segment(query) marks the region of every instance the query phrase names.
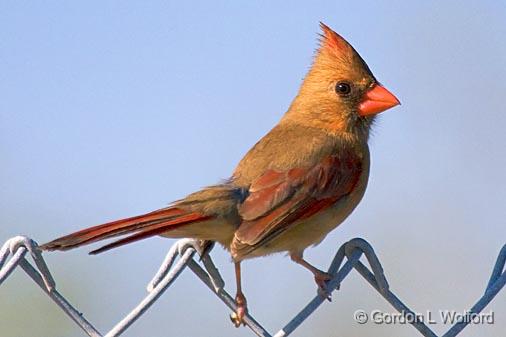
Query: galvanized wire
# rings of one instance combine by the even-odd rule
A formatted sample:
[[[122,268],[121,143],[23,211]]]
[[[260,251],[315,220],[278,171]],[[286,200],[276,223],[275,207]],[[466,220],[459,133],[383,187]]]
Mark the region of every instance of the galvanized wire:
[[[194,257],[200,248],[195,241],[188,239],[179,240],[171,247],[158,271],[147,286],[148,294],[138,305],[108,332],[104,336],[56,290],[56,285],[35,241],[27,237],[19,236],[7,240],[0,250],[0,286],[18,266],[79,326],[89,337],[118,337],[137,321],[187,267],[227,306],[232,310],[237,309],[234,299],[224,288],[225,284],[208,253],[196,261]],[[330,293],[339,288],[340,284],[350,273],[354,269],[400,313],[405,317],[413,317],[414,313],[391,291],[380,262],[371,245],[362,239],[356,238],[342,245],[338,250],[328,270],[332,277],[327,283],[327,291]],[[325,296],[318,294],[278,332],[271,334],[248,313],[243,322],[259,337],[286,337],[296,330],[325,300]],[[472,314],[479,314],[501,290],[506,285],[506,244],[500,252],[483,295],[468,312]],[[422,320],[408,320],[424,337],[439,337]],[[469,324],[470,320],[462,320],[455,323],[442,337],[455,337]],[[370,268],[360,260],[363,254],[365,256]],[[32,259],[33,263],[29,262],[28,258]]]

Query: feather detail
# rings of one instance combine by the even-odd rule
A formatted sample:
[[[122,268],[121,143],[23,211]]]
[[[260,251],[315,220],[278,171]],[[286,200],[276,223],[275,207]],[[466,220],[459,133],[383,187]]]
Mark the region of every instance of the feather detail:
[[[322,22],[320,22],[320,27],[323,33],[322,35],[322,42],[323,47],[327,48],[327,49],[337,53],[345,53],[350,51],[351,46],[345,39],[335,32],[329,27]]]
[[[251,246],[257,246],[271,239],[298,220],[305,219],[326,208],[331,206],[340,199],[353,191],[362,173],[362,166],[360,158],[350,152],[340,156],[333,155],[324,158],[321,162],[310,168],[297,168],[282,172],[268,171],[254,182],[251,187],[250,194],[239,208],[239,213],[244,220],[235,234],[235,239],[240,243]]]
[[[66,250],[105,239],[131,233],[151,233],[156,229],[162,228],[166,231],[171,228],[175,228],[192,221],[196,221],[207,217],[194,213],[188,213],[179,208],[172,207],[158,210],[145,214],[115,221],[92,227],[61,237],[39,247],[44,250]]]
[[[91,250],[90,254],[95,255],[120,246],[140,240],[167,232],[188,224],[208,220],[212,218],[211,216],[204,216],[197,214],[189,214],[174,219],[169,221],[156,224],[146,227],[134,234],[122,239],[115,241],[100,248],[92,251]]]

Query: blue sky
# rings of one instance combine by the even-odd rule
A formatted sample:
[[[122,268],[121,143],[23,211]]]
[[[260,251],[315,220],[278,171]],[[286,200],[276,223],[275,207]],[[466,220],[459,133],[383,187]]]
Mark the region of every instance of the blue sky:
[[[383,113],[371,139],[372,166],[369,186],[364,200],[351,217],[319,246],[306,252],[309,259],[324,269],[340,244],[354,237],[363,237],[373,244],[382,261],[393,289],[416,310],[467,309],[483,291],[498,249],[505,243],[506,149],[504,94],[506,90],[506,6],[499,1],[353,2],[226,2],[58,2],[5,2],[0,3],[0,242],[22,233],[42,242],[83,227],[158,208],[201,187],[228,177],[241,156],[281,118],[297,91],[317,45],[318,21],[323,21],[349,40],[365,59],[377,78],[402,101],[402,106]],[[104,332],[144,295],[144,288],[172,241],[156,238],[97,257],[87,257],[87,248],[65,253],[52,253],[47,258],[63,291]],[[227,319],[228,311],[189,274],[185,274],[151,311],[124,335],[250,336],[246,329],[234,330]],[[244,263],[244,285],[252,313],[271,330],[283,324],[315,293],[311,275],[280,255]],[[392,310],[358,276],[348,278],[332,303],[324,306],[293,336],[306,336],[317,329],[321,335],[418,336],[410,326],[357,326],[351,315],[358,308]],[[52,336],[79,335],[71,323],[19,273],[0,289],[0,297],[13,307],[0,306],[0,324],[10,336],[39,336],[43,324]],[[495,336],[506,329],[504,293],[489,306],[498,313],[494,326],[472,327],[461,336]],[[213,254],[233,293],[232,266],[226,253],[217,248]]]

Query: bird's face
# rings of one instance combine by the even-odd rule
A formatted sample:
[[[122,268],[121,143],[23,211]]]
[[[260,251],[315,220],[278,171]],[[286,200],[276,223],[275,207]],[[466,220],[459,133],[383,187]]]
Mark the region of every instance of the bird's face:
[[[336,131],[363,132],[367,133],[375,115],[383,111],[399,104],[398,99],[379,83],[375,78],[365,62],[349,43],[325,25],[321,24],[323,32],[320,49],[319,47],[312,67],[305,79],[294,105],[295,115],[313,120],[313,124]]]

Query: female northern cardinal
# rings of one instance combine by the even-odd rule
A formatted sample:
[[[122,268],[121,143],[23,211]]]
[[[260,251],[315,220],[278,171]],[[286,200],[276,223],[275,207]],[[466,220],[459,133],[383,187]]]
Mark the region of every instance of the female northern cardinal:
[[[330,276],[303,260],[303,252],[308,246],[317,244],[346,218],[358,204],[365,192],[369,171],[369,152],[367,143],[370,128],[376,114],[399,104],[396,97],[379,84],[364,61],[348,42],[322,23],[322,39],[313,64],[289,109],[278,124],[251,149],[241,161],[229,180],[194,193],[168,207],[145,214],[85,229],[57,239],[40,247],[46,250],[65,250],[116,236],[127,236],[90,253],[96,254],[121,245],[156,235],[174,238],[186,237],[202,240],[207,243],[218,242],[230,252],[235,264],[237,284],[237,309],[232,318],[236,327],[240,325],[247,310],[246,300],[241,290],[240,275],[240,262],[245,259],[286,251],[294,261],[312,272],[319,287],[323,289]]]

